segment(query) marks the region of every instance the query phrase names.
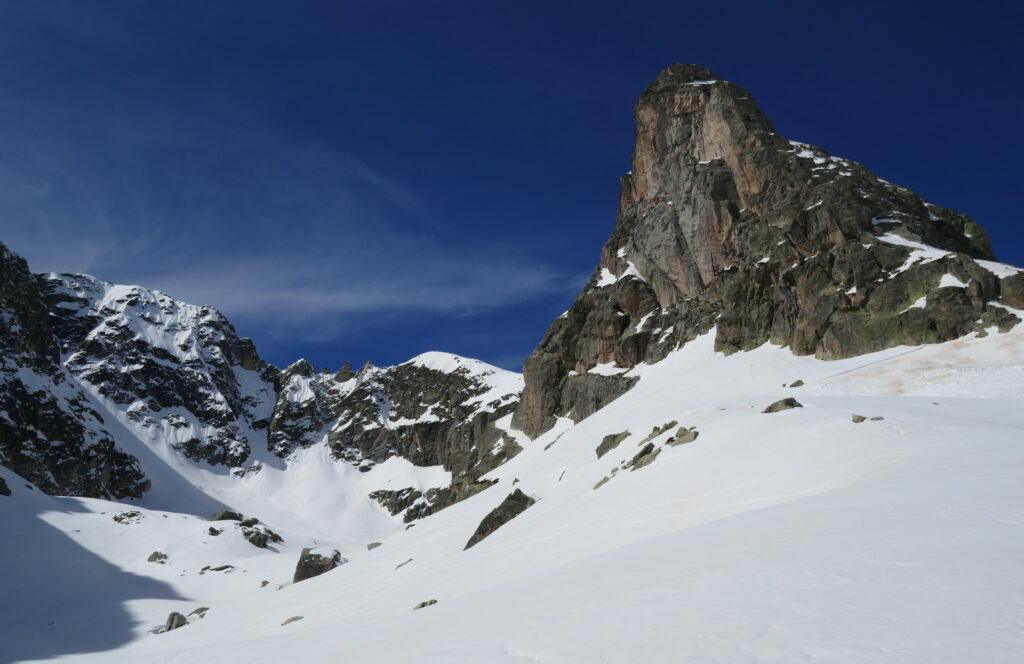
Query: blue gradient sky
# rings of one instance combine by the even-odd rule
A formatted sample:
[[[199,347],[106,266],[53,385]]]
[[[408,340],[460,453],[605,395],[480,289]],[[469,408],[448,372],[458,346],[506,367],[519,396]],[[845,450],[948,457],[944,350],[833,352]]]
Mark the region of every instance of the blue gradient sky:
[[[427,350],[446,350],[516,369],[589,276],[614,222],[618,177],[629,169],[635,98],[662,68],[677,61],[698,62],[749,89],[781,134],[863,163],[883,178],[913,189],[930,201],[969,214],[990,232],[999,259],[1024,264],[1024,235],[1020,226],[1022,81],[1021,15],[1002,3],[847,3],[832,8],[823,3],[724,3],[184,2],[25,2],[0,2],[0,238],[39,271],[77,271],[165,290],[178,299],[220,307],[268,360],[282,366],[301,356],[334,370],[344,361],[391,364]]]

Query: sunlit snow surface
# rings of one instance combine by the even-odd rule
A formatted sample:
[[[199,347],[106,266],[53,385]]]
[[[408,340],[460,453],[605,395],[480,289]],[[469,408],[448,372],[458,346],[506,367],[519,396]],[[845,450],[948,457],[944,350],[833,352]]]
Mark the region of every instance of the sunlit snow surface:
[[[490,475],[500,483],[405,530],[384,512],[345,511],[358,502],[375,472],[384,472],[401,486],[421,470],[383,464],[361,478],[308,449],[306,492],[274,507],[273,474],[251,485],[253,503],[274,516],[258,515],[287,540],[278,552],[255,549],[234,533],[203,537],[210,524],[177,514],[145,512],[137,525],[117,525],[109,515],[128,508],[98,501],[50,498],[24,489],[21,480],[2,470],[15,495],[1,498],[5,597],[0,613],[0,642],[12,656],[95,662],[793,662],[1020,662],[1024,642],[1024,330],[932,346],[905,347],[829,363],[768,346],[726,357],[713,351],[711,335],[696,340],[657,364],[631,370],[642,378],[634,389],[577,426],[563,419],[519,454]],[[593,485],[632,457],[651,429],[673,421],[699,430],[697,441],[673,447],[665,444],[676,425],[652,441],[663,449],[652,464],[635,472],[620,470],[599,490]],[[462,550],[480,520],[516,487],[539,502],[468,551]],[[335,546],[350,562],[322,577],[289,584],[301,546]],[[209,605],[206,618],[164,635],[150,633],[173,609],[185,613]],[[632,435],[599,460],[594,450],[605,435],[629,430]],[[74,576],[60,570],[98,567],[104,583],[68,583]],[[766,405],[791,395],[804,407],[765,415]],[[151,550],[172,552],[168,566],[145,562]],[[197,573],[202,564],[234,564],[230,573]],[[365,539],[380,535],[383,545],[368,552]],[[432,598],[438,604],[413,612],[413,606]],[[851,421],[853,413],[882,420]]]

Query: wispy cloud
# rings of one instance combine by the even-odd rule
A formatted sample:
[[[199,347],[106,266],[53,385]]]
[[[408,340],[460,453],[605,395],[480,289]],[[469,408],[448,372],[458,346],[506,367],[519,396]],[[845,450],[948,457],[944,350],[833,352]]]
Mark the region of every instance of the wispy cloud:
[[[323,339],[344,329],[361,316],[399,315],[425,311],[463,316],[556,294],[572,295],[580,280],[557,266],[542,264],[513,250],[499,239],[470,243],[436,217],[413,191],[358,158],[318,145],[295,145],[238,111],[212,106],[200,119],[146,106],[104,114],[84,103],[70,110],[27,100],[21,108],[0,107],[0,137],[7,148],[0,156],[0,239],[25,255],[34,269],[89,272],[101,278],[158,288],[182,300],[214,305],[230,316],[240,316],[280,333]]]

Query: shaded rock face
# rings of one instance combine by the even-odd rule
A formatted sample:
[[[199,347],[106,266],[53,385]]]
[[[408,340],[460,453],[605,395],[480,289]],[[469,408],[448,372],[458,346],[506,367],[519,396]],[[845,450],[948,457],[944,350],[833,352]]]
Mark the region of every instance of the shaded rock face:
[[[665,70],[642,94],[634,112],[636,131],[631,173],[621,179],[618,216],[595,273],[566,314],[555,320],[524,366],[525,388],[512,424],[533,437],[551,427],[558,415],[580,420],[631,386],[624,377],[603,375],[644,362],[656,362],[677,346],[715,329],[715,348],[725,352],[751,349],[768,341],[825,359],[843,358],[899,345],[942,342],[985,328],[1009,329],[1020,320],[997,304],[1020,307],[1024,275],[995,265],[987,234],[967,216],[930,204],[907,189],[882,181],[862,166],[779,136],[746,90],[696,65],[676,65]],[[612,370],[595,371],[596,365],[611,365]]]
[[[347,562],[337,550],[303,548],[292,581],[296,583],[325,573]]]
[[[138,460],[118,447],[90,397],[61,364],[60,345],[51,320],[42,280],[29,272],[26,262],[0,245],[0,462],[48,493],[107,498],[140,497],[150,486],[140,469]]]

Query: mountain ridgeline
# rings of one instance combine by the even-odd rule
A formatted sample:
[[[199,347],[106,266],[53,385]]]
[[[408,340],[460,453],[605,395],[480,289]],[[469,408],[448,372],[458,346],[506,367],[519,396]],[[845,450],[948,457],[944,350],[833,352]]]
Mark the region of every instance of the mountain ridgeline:
[[[825,359],[843,358],[904,344],[934,343],[1014,327],[1024,306],[1024,273],[995,262],[986,233],[967,216],[936,206],[871,174],[863,166],[777,135],[748,92],[696,65],[669,67],[643,92],[635,111],[636,135],[631,172],[621,179],[618,216],[593,276],[565,314],[555,320],[525,364],[523,376],[449,354],[427,353],[398,366],[317,371],[303,359],[282,370],[261,360],[255,348],[213,307],[185,304],[155,290],[110,284],[82,274],[31,274],[25,261],[0,246],[0,462],[47,492],[110,498],[139,498],[152,484],[132,448],[242,477],[321,445],[334,459],[368,473],[395,455],[419,466],[444,466],[452,484],[425,492],[397,485],[369,496],[409,522],[490,486],[484,475],[520,451],[513,427],[534,438],[565,416],[579,422],[628,390],[637,380],[626,372],[640,363],[654,363],[697,336],[714,332],[716,348],[729,354],[770,342]]]
[[[303,359],[283,371],[261,360],[250,340],[239,337],[230,322],[213,307],[185,304],[155,290],[107,283],[82,274],[31,274],[25,261],[0,245],[0,296],[3,302],[0,335],[3,350],[0,389],[0,462],[49,493],[109,498],[140,498],[151,484],[137,458],[127,451],[142,442],[159,456],[177,455],[199,466],[243,476],[305,448],[324,443],[336,460],[352,463],[365,472],[396,454],[422,466],[439,465],[452,472],[452,484],[425,497],[406,492],[402,509],[411,509],[410,518],[423,516],[488,485],[477,478],[519,450],[511,436],[494,425],[496,420],[510,417],[522,387],[520,375],[443,353],[428,353],[396,367],[378,368],[368,364],[356,373],[347,366],[335,373],[317,372]],[[397,504],[387,494],[376,498],[392,508]]]

